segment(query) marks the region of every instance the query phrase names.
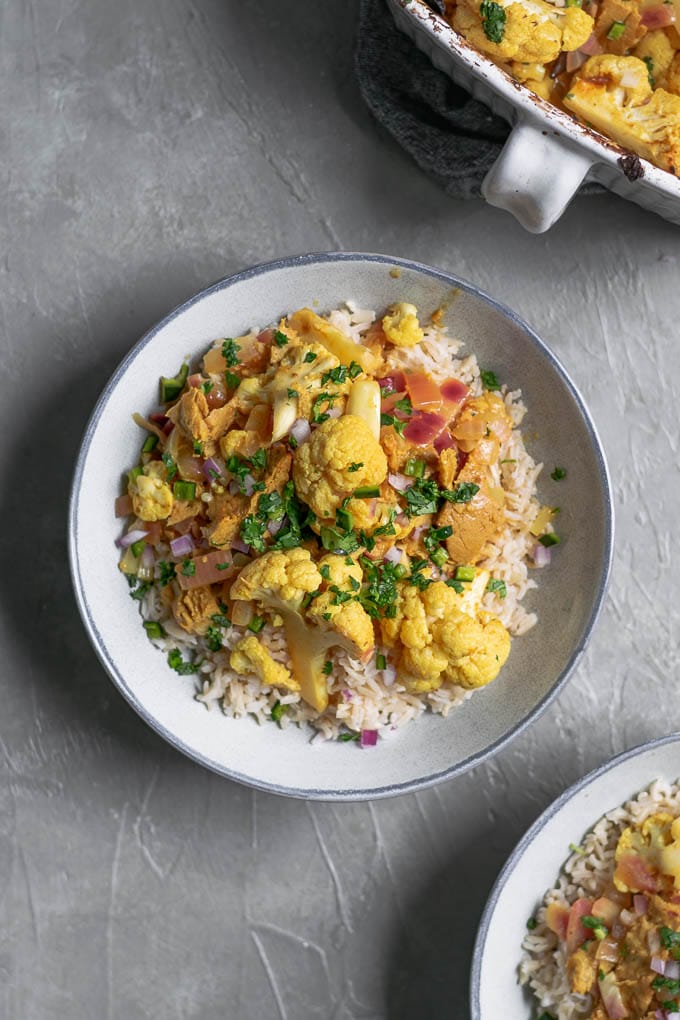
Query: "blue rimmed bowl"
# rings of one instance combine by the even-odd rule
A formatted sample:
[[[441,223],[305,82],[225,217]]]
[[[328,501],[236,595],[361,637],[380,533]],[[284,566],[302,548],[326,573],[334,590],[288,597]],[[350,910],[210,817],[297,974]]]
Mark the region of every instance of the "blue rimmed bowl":
[[[532,1020],[540,1011],[534,998],[518,984],[518,969],[527,919],[533,916],[547,889],[555,885],[562,867],[570,854],[570,844],[579,843],[604,815],[633,798],[658,778],[674,784],[680,777],[680,732],[639,745],[613,758],[574,784],[541,815],[521,840],[507,861],[492,890],[481,921],[475,945],[471,978],[471,1020],[490,1020],[495,1017],[510,1017],[514,1020]]]
[[[304,255],[258,266],[218,282],[173,311],[132,349],[104,388],[86,429],[75,470],[69,518],[69,551],[76,598],[87,631],[99,657],[118,689],[143,719],[175,747],[212,770],[255,787],[292,796],[332,800],[351,800],[384,797],[428,786],[461,773],[498,751],[542,712],[563,687],[584,650],[603,602],[611,562],[613,530],[611,489],[600,441],[579,393],[557,360],[534,332],[512,312],[461,279],[433,267],[381,255],[336,253]],[[566,542],[523,604],[539,613],[539,622],[527,635],[514,641],[511,656],[498,679],[444,719],[427,714],[370,751],[341,743],[311,744],[309,731],[230,719],[193,701],[192,680],[172,673],[141,627],[136,603],[129,599],[118,571],[114,545],[120,526],[112,514],[122,471],[138,455],[139,433],[131,412],[153,410],[158,377],[172,370],[186,356],[199,356],[214,338],[243,333],[255,324],[265,325],[303,304],[325,311],[350,299],[365,307],[381,309],[397,300],[407,300],[427,311],[443,306],[445,323],[478,359],[522,392],[529,410],[525,430],[534,459],[568,466],[568,478],[560,484],[560,531]]]

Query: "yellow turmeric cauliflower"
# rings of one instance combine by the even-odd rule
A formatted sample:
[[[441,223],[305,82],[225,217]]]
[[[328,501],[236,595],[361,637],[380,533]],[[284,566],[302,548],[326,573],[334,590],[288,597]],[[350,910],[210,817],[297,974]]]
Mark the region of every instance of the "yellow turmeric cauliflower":
[[[354,597],[361,587],[363,572],[361,566],[354,560],[346,561],[345,557],[331,554],[322,558],[317,565],[325,584],[325,590],[313,599],[307,611],[307,617],[323,632],[335,631],[343,640],[341,645],[354,657],[360,657],[374,647],[375,641],[372,621],[364,609]]]
[[[319,520],[334,520],[336,511],[346,497],[352,494],[359,487],[380,485],[387,477],[387,461],[382,448],[363,419],[353,415],[345,415],[339,418],[326,421],[313,432],[310,439],[296,450],[293,465],[293,478],[297,494],[312,510]],[[365,500],[353,500],[349,510],[362,519],[356,523],[362,526],[367,510]]]
[[[335,384],[327,375],[340,367],[340,361],[322,345],[316,342],[288,347],[278,363],[273,365],[263,386],[263,390],[271,401],[273,409],[273,420],[272,443],[286,436],[297,418],[311,418],[315,403],[323,391],[333,399],[320,402],[318,409],[320,413],[326,413],[330,407],[341,408],[340,400],[347,392],[350,380],[347,376],[344,382]]]
[[[306,548],[296,548],[287,551],[274,550],[265,553],[244,567],[231,586],[230,595],[231,600],[251,601],[255,600],[268,607],[298,611],[306,594],[319,590],[323,579]]]
[[[134,512],[139,519],[150,522],[166,519],[171,514],[174,503],[173,493],[170,487],[165,481],[165,468],[161,461],[153,461],[144,466],[142,473],[129,481],[128,492],[131,498]]]
[[[490,614],[479,611],[479,603],[488,579],[488,573],[479,570],[476,580],[477,590],[473,598],[457,593],[443,582],[434,582],[422,591],[406,582],[399,585],[396,617],[381,620],[382,640],[399,655],[398,671],[400,679],[411,692],[421,693],[437,689],[445,681],[466,688],[479,688],[494,680],[507,659],[510,649],[510,636],[499,620]]]
[[[673,173],[680,169],[680,97],[661,88],[652,91],[646,64],[638,58],[605,54],[589,59],[577,73],[564,100],[564,106],[621,145]]]
[[[545,64],[555,60],[562,51],[572,51],[578,49],[592,35],[594,20],[579,7],[573,6],[560,8],[542,0],[503,0],[499,3],[492,0],[466,0],[455,7],[452,26],[481,51],[500,62],[517,61],[530,64]]]
[[[397,347],[413,347],[423,340],[423,332],[418,321],[417,309],[414,305],[406,303],[399,303],[391,308],[388,313],[383,317],[382,324],[383,331],[388,340]]]
[[[254,636],[249,636],[238,642],[230,655],[230,666],[237,673],[243,675],[256,675],[264,685],[281,688],[294,692],[300,691],[300,686],[285,665],[276,661],[262,643]]]

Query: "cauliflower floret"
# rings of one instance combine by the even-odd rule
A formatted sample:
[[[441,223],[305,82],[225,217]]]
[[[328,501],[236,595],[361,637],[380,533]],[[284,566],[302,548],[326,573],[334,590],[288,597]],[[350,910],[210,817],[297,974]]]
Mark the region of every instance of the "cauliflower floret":
[[[673,61],[675,52],[667,35],[661,28],[653,31],[649,31],[635,48],[631,54],[646,63],[648,71],[648,77],[651,76],[652,80],[658,84],[667,73]]]
[[[435,582],[421,590],[406,583],[400,584],[395,617],[381,620],[381,630],[384,644],[401,651],[398,668],[400,679],[410,691],[421,693],[437,689],[445,681],[467,688],[481,687],[495,679],[507,659],[510,648],[510,638],[506,629],[496,617],[478,610],[488,575],[481,571],[474,592],[461,596],[443,582]]]
[[[299,610],[306,595],[319,589],[323,579],[306,548],[296,548],[286,551],[275,550],[265,553],[244,567],[232,585],[230,591],[231,600],[251,601],[255,600],[267,606],[295,611]]]
[[[294,692],[300,691],[300,686],[287,668],[283,664],[276,662],[264,645],[254,636],[250,636],[239,641],[230,654],[230,666],[237,673],[241,675],[255,674],[264,685],[284,689]]]
[[[344,500],[360,487],[381,485],[387,475],[387,462],[384,452],[364,420],[354,415],[345,415],[337,419],[329,419],[316,429],[309,440],[296,450],[293,465],[293,478],[298,496],[308,505],[320,520],[334,520],[336,511]],[[350,511],[360,515],[365,512],[365,506],[354,506],[366,501],[352,500]]]
[[[569,93],[564,97],[564,105],[572,112],[615,140],[619,144],[673,173],[680,168],[680,97],[659,88],[653,91],[650,86],[647,65],[636,57],[621,57],[607,54],[589,58],[572,81]]]
[[[286,435],[297,418],[309,418],[312,414],[314,403],[323,391],[333,397],[333,401],[325,401],[319,409],[324,414],[330,406],[339,407],[338,400],[345,395],[349,387],[349,378],[341,383],[334,383],[331,378],[322,383],[324,375],[339,368],[341,362],[320,343],[308,343],[287,348],[279,362],[273,366],[267,376],[264,389],[272,403],[273,411],[272,442],[276,442]]]
[[[150,522],[167,519],[171,514],[174,503],[173,493],[170,487],[165,481],[165,467],[161,461],[153,461],[144,466],[143,472],[130,480],[128,486],[128,492],[131,498],[134,512],[139,519]]]
[[[501,0],[500,4],[492,0],[465,0],[456,6],[453,18],[453,27],[478,49],[500,62],[517,61],[530,64],[546,64],[556,59],[561,51],[577,50],[592,35],[594,20],[577,6],[559,8],[542,0]]]
[[[373,374],[380,364],[380,358],[362,344],[355,342],[326,320],[322,318],[307,307],[293,313],[288,319],[288,323],[304,343],[321,344],[344,365],[349,367],[354,360],[367,374]]]
[[[392,307],[382,320],[382,326],[385,336],[395,347],[411,347],[421,343],[424,335],[419,323],[416,306],[408,303],[398,303]]]
[[[663,85],[668,92],[678,95],[680,95],[680,52],[675,52],[673,60],[667,72]]]
[[[334,632],[334,643],[342,644],[346,651],[355,658],[363,656],[374,647],[375,639],[372,621],[361,605],[355,599],[339,604],[337,593],[327,591],[316,597],[307,611],[307,617],[316,624],[320,631]],[[342,643],[336,640],[337,636],[343,639]]]

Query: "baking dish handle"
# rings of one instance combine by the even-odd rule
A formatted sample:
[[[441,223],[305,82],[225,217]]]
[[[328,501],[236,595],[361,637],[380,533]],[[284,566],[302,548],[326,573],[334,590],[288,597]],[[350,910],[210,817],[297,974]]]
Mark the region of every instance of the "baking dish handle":
[[[561,215],[575,194],[594,162],[592,157],[573,148],[564,138],[526,121],[517,124],[513,129],[501,153],[482,183],[482,193],[487,202],[512,213],[523,227],[532,233],[541,233],[549,229]]]

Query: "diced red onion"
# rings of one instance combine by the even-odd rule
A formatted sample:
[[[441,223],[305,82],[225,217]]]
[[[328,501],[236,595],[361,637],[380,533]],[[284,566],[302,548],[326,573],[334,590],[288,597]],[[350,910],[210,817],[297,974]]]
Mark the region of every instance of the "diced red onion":
[[[394,682],[396,678],[396,667],[389,665],[382,671],[383,681],[386,686],[391,686]]]
[[[351,691],[347,689],[343,689],[342,691],[342,695],[345,701],[350,701],[354,698]]]
[[[375,746],[377,744],[378,736],[377,730],[371,730],[363,729],[360,734],[360,745],[362,748]]]
[[[566,70],[568,73],[572,73],[580,68],[585,63],[588,58],[587,54],[579,50],[568,52],[566,56]]]
[[[620,940],[625,934],[625,927],[623,924],[616,922],[612,927],[611,932],[613,939]]]
[[[173,556],[180,557],[184,557],[189,555],[193,552],[195,547],[193,539],[190,534],[184,534],[170,541],[170,548]]]
[[[603,48],[594,31],[587,40],[582,45],[579,50],[589,56],[594,56],[603,52]]]
[[[338,407],[332,407],[326,412],[329,418],[339,418],[342,414],[342,410]]]
[[[408,522],[408,518],[406,514],[400,513],[395,517],[395,522],[401,526],[405,526]]]
[[[412,534],[414,540],[418,540],[421,536],[426,529],[427,531],[427,525],[422,525],[415,528]]]
[[[549,547],[546,547],[537,542],[534,546],[532,552],[532,558],[536,567],[545,567],[549,565],[551,561],[551,551]]]
[[[646,896],[639,894],[633,895],[633,903],[635,911],[638,915],[642,915],[646,914],[648,907],[648,900]]]
[[[243,488],[246,496],[250,497],[253,494],[255,485],[256,483],[254,477],[249,473],[244,476],[243,481]]]
[[[673,960],[668,960],[665,964],[665,969],[664,976],[669,979],[674,981],[680,979],[680,962]]]
[[[169,419],[166,424],[162,430],[165,436],[169,436],[175,427],[173,422]]]
[[[145,545],[140,558],[141,565],[146,568],[151,570],[155,564],[155,557],[153,549],[150,545]]]
[[[272,520],[268,522],[267,529],[272,536],[275,536],[279,531],[283,525],[286,519],[285,516],[278,520]]]
[[[667,1020],[667,1015],[665,1011],[658,1008],[655,1012],[655,1020]]]
[[[666,969],[666,961],[659,957],[653,956],[650,961],[650,966],[651,970],[660,975],[664,976]]]
[[[402,474],[394,473],[390,473],[388,476],[388,481],[391,487],[400,492],[403,492],[413,484],[411,479]]]
[[[247,554],[250,552],[250,547],[244,542],[238,538],[234,538],[231,543],[231,547],[232,549],[242,553]]]
[[[290,435],[296,440],[298,444],[303,443],[308,439],[311,433],[311,428],[309,423],[305,418],[300,418],[295,421],[290,430]]]
[[[619,915],[620,920],[624,926],[629,927],[634,923],[635,919],[635,914],[625,909],[622,909]]]
[[[444,429],[435,439],[433,444],[437,453],[440,455],[443,450],[453,448],[455,445],[454,441],[448,429]]]
[[[398,547],[393,546],[385,553],[384,558],[387,561],[394,564],[401,562],[402,556],[402,552]]]
[[[661,947],[660,935],[657,929],[653,927],[647,934],[647,942],[650,955],[654,956],[660,951]]]
[[[238,482],[234,479],[229,482],[228,488],[231,495],[237,495],[240,491],[240,487]]]
[[[120,548],[127,548],[133,544],[147,537],[148,533],[146,530],[136,529],[130,531],[120,538],[116,540],[116,545]]]
[[[212,458],[208,458],[203,462],[202,469],[204,475],[207,481],[211,482],[222,474],[221,466]]]
[[[641,24],[650,31],[667,27],[674,24],[676,20],[675,10],[672,4],[663,3],[659,5],[647,7],[641,13]]]

